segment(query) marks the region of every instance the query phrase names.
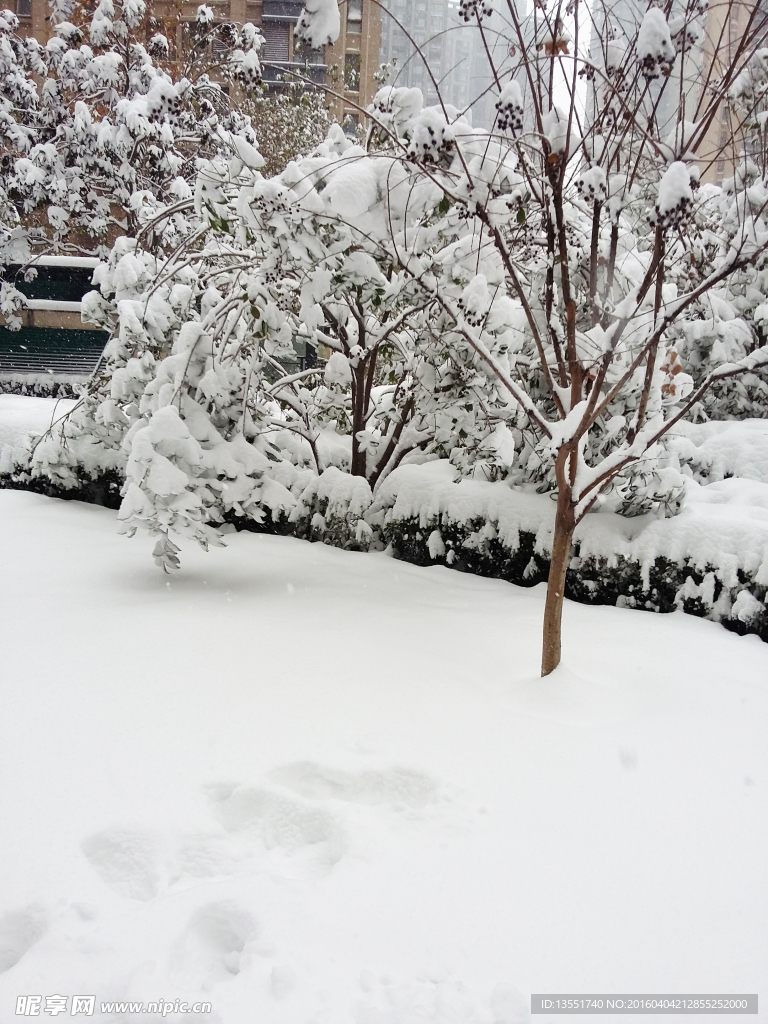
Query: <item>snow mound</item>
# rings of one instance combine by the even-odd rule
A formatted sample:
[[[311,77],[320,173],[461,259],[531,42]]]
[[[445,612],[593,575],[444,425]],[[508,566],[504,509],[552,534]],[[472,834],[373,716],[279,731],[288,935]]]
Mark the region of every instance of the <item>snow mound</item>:
[[[739,421],[716,421],[699,424],[681,422],[677,424],[667,443],[668,447],[677,455],[684,467],[688,467],[698,482],[718,481],[730,476],[768,483],[768,419],[753,419]]]

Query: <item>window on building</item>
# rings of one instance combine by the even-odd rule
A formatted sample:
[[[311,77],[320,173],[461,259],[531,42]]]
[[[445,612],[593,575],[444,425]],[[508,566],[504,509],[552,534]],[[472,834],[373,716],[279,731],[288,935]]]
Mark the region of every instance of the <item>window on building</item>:
[[[347,53],[345,56],[345,69],[344,76],[345,90],[349,92],[359,92],[360,84],[360,72],[361,66],[359,53]]]
[[[15,7],[15,13],[20,18],[31,18],[32,14],[32,0],[16,0]]]
[[[347,0],[347,19],[346,28],[348,33],[362,33],[362,0]]]
[[[262,52],[263,59],[267,61],[284,62],[289,60],[290,42],[290,24],[286,22],[264,22],[260,30],[266,41]]]

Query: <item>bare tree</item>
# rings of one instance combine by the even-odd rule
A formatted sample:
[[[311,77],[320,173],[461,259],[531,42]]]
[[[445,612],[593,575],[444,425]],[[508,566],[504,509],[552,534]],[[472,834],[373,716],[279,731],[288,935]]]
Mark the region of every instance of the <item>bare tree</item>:
[[[698,0],[669,0],[659,5],[629,0],[615,4],[536,0],[528,15],[510,0],[493,19],[486,5],[465,0],[461,8],[481,36],[493,77],[497,116],[479,160],[476,143],[442,105],[448,128],[442,154],[434,145],[434,126],[422,151],[413,142],[430,120],[423,115],[397,126],[397,95],[380,101],[377,135],[439,184],[447,200],[473,222],[472,243],[479,270],[489,247],[504,269],[502,287],[524,310],[532,360],[509,374],[491,357],[485,361],[520,407],[525,425],[537,434],[542,464],[555,487],[557,501],[544,623],[542,675],[550,673],[560,662],[562,609],[574,529],[605,493],[650,459],[664,435],[718,382],[756,370],[768,360],[754,325],[739,317],[747,339],[737,359],[711,363],[701,372],[682,364],[675,342],[693,322],[712,333],[728,313],[712,312],[712,299],[725,302],[742,288],[745,274],[761,288],[768,243],[764,214],[768,197],[758,169],[747,167],[745,147],[763,132],[766,82],[765,20],[758,7],[731,1],[708,8]],[[440,302],[455,315],[457,333],[483,353],[481,333],[443,287]],[[699,186],[705,173],[728,168],[732,180],[723,188]],[[520,179],[503,178],[511,158]]]

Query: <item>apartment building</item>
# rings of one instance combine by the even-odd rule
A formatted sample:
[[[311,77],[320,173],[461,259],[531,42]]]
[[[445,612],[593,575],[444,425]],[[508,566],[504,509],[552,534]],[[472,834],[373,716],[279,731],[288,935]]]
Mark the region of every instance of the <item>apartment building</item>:
[[[457,0],[388,0],[387,10],[382,16],[381,48],[380,55],[381,63],[395,62],[395,71],[392,81],[394,85],[421,89],[427,104],[437,104],[439,90],[442,101],[466,111],[473,99],[472,70],[476,32],[459,18]]]
[[[325,61],[328,68],[328,85],[339,95],[331,98],[331,109],[347,128],[351,129],[362,122],[365,109],[371,102],[378,88],[378,84],[374,76],[378,69],[381,31],[381,10],[379,5],[372,0],[348,0],[340,5],[341,21],[341,33],[336,43],[325,48]]]
[[[347,0],[341,4],[341,35],[336,43],[318,50],[310,50],[294,38],[294,28],[303,7],[303,0],[207,0],[215,13],[217,21],[250,22],[259,26],[265,39],[265,45],[261,55],[264,81],[269,88],[280,88],[292,73],[297,73],[330,90],[328,103],[336,117],[354,127],[378,88],[374,75],[378,68],[381,27],[380,6],[372,0]],[[171,59],[184,52],[189,27],[194,23],[198,4],[168,0],[150,0],[149,7],[152,20],[152,32],[161,31],[169,39]],[[48,0],[15,0],[15,11],[20,20],[20,32],[45,42],[51,35]],[[217,43],[212,43],[212,58],[216,56]]]

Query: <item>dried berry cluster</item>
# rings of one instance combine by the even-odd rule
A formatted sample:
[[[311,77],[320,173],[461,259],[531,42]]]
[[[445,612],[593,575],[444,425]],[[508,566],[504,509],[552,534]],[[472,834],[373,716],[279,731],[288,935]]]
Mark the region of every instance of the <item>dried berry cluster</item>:
[[[157,33],[151,37],[147,47],[147,51],[151,57],[158,59],[167,59],[169,55],[169,44],[166,36],[161,33]]]
[[[524,117],[524,109],[517,103],[511,100],[503,104],[500,98],[496,103],[497,117],[497,124],[500,131],[508,131],[513,134],[517,134],[523,130]]]
[[[169,118],[176,118],[180,115],[182,105],[178,93],[164,92],[160,93],[156,92],[150,93],[147,97],[147,113],[150,119],[159,119],[166,115]]]
[[[247,65],[243,62],[239,66],[235,74],[235,78],[237,82],[247,89],[259,86],[262,80],[262,74],[259,66],[251,66]]]
[[[267,284],[276,284],[280,282],[284,276],[284,274],[281,263],[277,261],[274,266],[264,271],[264,279]]]
[[[476,306],[469,307],[461,296],[457,301],[457,306],[462,310],[466,323],[471,326],[477,327],[483,324],[487,315],[487,311]]]
[[[453,140],[446,137],[444,132],[437,132],[430,124],[419,124],[408,143],[407,154],[409,159],[414,162],[425,164],[438,164],[449,156],[453,145]]]
[[[590,169],[579,177],[576,184],[581,195],[589,202],[597,201],[602,202],[606,199],[607,195],[604,175],[600,173],[595,173],[595,169]]]
[[[493,8],[489,0],[460,0],[459,7],[459,17],[466,22],[474,21],[476,19],[480,21],[491,16],[493,12]]]
[[[284,214],[288,212],[288,206],[282,198],[278,195],[272,196],[261,194],[253,198],[251,204],[253,209],[263,214]]]
[[[639,61],[640,73],[647,79],[655,79],[661,76],[665,77],[669,77],[673,64],[662,55],[649,53],[644,55]]]
[[[235,24],[228,22],[220,24],[217,28],[217,36],[226,46],[233,47],[237,45],[238,39],[238,33]]]
[[[657,204],[650,218],[651,226],[659,226],[664,230],[683,228],[689,220],[692,210],[692,201],[690,197],[681,195],[675,205],[661,210]]]
[[[700,37],[700,33],[697,26],[693,23],[686,22],[678,31],[671,33],[672,42],[676,52],[679,53],[685,49],[687,50],[696,45]]]

